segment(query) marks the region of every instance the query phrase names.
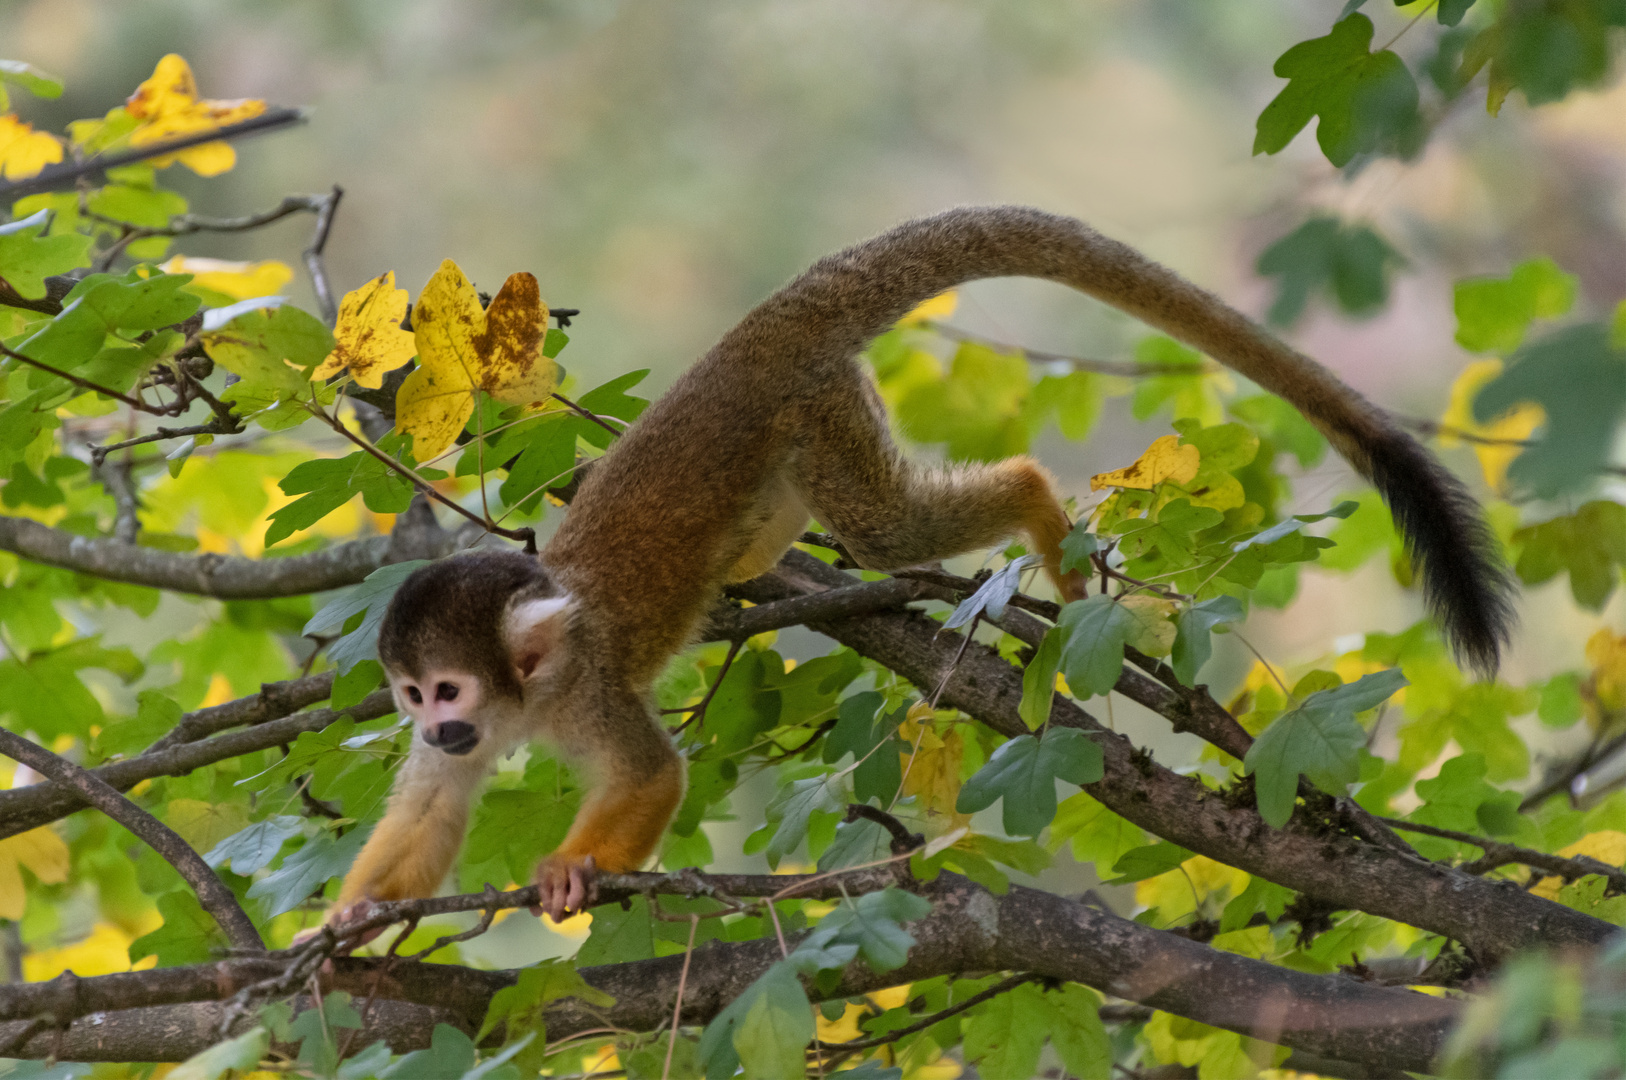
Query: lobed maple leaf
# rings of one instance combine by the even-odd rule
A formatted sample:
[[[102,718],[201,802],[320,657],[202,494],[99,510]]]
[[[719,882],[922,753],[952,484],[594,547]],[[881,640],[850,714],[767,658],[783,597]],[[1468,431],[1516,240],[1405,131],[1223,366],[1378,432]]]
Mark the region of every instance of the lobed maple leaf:
[[[414,334],[399,327],[407,312],[408,293],[403,289],[396,289],[393,271],[388,271],[345,295],[340,306],[335,332],[336,346],[313,374],[313,379],[325,379],[346,370],[358,385],[371,389],[381,388],[384,374],[407,363],[418,352]]]

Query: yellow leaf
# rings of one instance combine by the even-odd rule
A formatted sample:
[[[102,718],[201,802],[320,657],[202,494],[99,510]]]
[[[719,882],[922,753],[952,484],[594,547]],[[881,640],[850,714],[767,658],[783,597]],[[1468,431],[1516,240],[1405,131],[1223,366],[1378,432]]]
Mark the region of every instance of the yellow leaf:
[[[1176,638],[1177,625],[1168,618],[1176,613],[1177,607],[1174,601],[1148,594],[1136,594],[1122,598],[1118,603],[1134,617],[1127,643],[1150,656],[1158,657],[1168,655]]]
[[[1618,712],[1626,707],[1626,636],[1618,636],[1606,627],[1598,630],[1586,641],[1585,656],[1594,669],[1583,690],[1582,698],[1595,727],[1605,722],[1606,714]]]
[[[548,315],[534,276],[527,273],[512,274],[484,311],[472,285],[454,262],[447,259],[421,292],[413,319],[419,365],[404,381],[396,397],[397,429],[414,437],[413,452],[418,461],[430,460],[452,444],[472,413],[477,389],[506,404],[541,405],[557,384],[558,367],[540,352]]]
[[[167,273],[188,273],[193,275],[193,285],[240,300],[275,295],[293,278],[293,269],[279,260],[248,262],[176,255],[159,267]]]
[[[1532,402],[1521,403],[1487,423],[1480,423],[1474,418],[1472,404],[1480,389],[1503,371],[1503,361],[1493,358],[1469,363],[1453,383],[1448,405],[1441,418],[1441,423],[1447,430],[1441,431],[1437,438],[1442,447],[1453,447],[1464,441],[1458,433],[1480,438],[1500,440],[1526,440],[1545,420],[1545,412],[1541,406]],[[1490,444],[1469,440],[1488,486],[1499,493],[1505,492],[1507,470],[1524,448],[1516,443]]]
[[[177,54],[168,54],[159,61],[152,76],[142,83],[126,102],[124,111],[142,122],[129,136],[132,146],[146,146],[234,123],[264,113],[265,102],[257,99],[215,100],[199,98],[195,78],[185,60]],[[226,142],[214,142],[150,160],[155,167],[164,168],[178,160],[200,175],[213,176],[230,169],[235,164],[235,151]]]
[[[899,320],[899,325],[913,325],[926,321],[936,321],[946,319],[953,315],[957,307],[957,291],[950,290],[929,299],[918,305]]]
[[[1589,856],[1609,865],[1619,867],[1626,863],[1626,833],[1614,830],[1604,830],[1588,834],[1572,844],[1554,853],[1561,857]],[[1535,894],[1556,901],[1563,883],[1561,877],[1543,877],[1530,891]]]
[[[22,179],[38,174],[47,164],[59,163],[63,158],[63,144],[49,133],[34,131],[31,125],[21,121],[13,114],[0,115],[0,170],[8,181]]]
[[[1176,869],[1144,880],[1135,884],[1136,903],[1144,907],[1158,909],[1164,921],[1175,920],[1195,912],[1200,901],[1219,894],[1223,898],[1236,896],[1246,889],[1250,877],[1247,873],[1202,856],[1193,856]]]
[[[1096,491],[1106,487],[1113,487],[1149,490],[1166,481],[1182,484],[1189,483],[1196,476],[1200,463],[1200,453],[1194,445],[1180,445],[1178,436],[1166,435],[1155,440],[1134,464],[1128,467],[1096,475],[1091,478],[1091,490]]]
[[[23,958],[24,978],[31,982],[44,981],[70,970],[80,977],[85,977],[129,971],[131,967],[127,949],[133,939],[132,935],[112,923],[97,923],[88,936],[74,944],[30,953]],[[148,956],[138,966],[138,970],[156,965],[156,956]]]
[[[939,735],[933,726],[934,714],[927,702],[917,702],[908,712],[897,733],[898,737],[912,748],[912,753],[900,753],[900,763],[905,773],[902,788],[904,794],[917,796],[928,815],[948,816],[951,828],[968,823],[971,816],[956,812],[955,806],[960,788],[960,767],[963,754],[963,742],[958,732],[952,728],[944,735]]]
[[[69,868],[69,852],[64,842],[49,825],[37,828],[0,840],[0,918],[16,920],[23,917],[26,905],[26,891],[18,866],[25,866],[44,884],[58,884],[66,880]]]
[[[400,322],[406,315],[408,299],[406,290],[396,288],[394,274],[391,270],[346,294],[341,303],[335,328],[336,348],[313,373],[313,380],[326,379],[347,369],[357,385],[372,389],[381,388],[384,374],[407,363],[417,352],[414,333],[400,329]]]

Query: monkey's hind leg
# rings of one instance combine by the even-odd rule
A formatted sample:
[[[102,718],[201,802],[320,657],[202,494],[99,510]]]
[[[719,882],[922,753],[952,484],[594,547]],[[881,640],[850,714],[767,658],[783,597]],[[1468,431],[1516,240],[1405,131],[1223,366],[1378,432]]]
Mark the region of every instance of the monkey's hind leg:
[[[904,460],[887,432],[882,407],[871,383],[854,368],[852,378],[826,387],[816,405],[806,405],[793,483],[818,520],[834,532],[861,566],[877,570],[895,569],[987,547],[1018,532],[1025,533],[1066,601],[1084,596],[1085,577],[1078,573],[1060,574],[1060,543],[1072,529],[1046,470],[1023,455],[992,464],[970,464],[940,470]]]

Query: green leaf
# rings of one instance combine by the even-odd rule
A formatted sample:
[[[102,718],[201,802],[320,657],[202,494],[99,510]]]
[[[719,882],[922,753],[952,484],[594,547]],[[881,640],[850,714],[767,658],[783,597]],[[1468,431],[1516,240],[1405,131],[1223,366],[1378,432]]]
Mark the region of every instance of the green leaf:
[[[1458,325],[1456,341],[1469,351],[1505,355],[1517,349],[1535,318],[1555,319],[1570,311],[1576,296],[1578,277],[1564,272],[1549,258],[1542,257],[1524,262],[1515,267],[1508,278],[1471,278],[1457,282],[1454,289],[1454,310]]]
[[[0,83],[18,86],[37,97],[51,99],[60,97],[65,87],[59,79],[24,61],[0,59]],[[9,106],[3,98],[4,91],[0,88],[0,110]]]
[[[1626,506],[1612,501],[1599,500],[1585,503],[1574,513],[1520,529],[1512,537],[1522,546],[1516,565],[1517,576],[1528,585],[1538,585],[1565,571],[1569,574],[1571,593],[1577,605],[1591,611],[1601,611],[1620,582],[1622,567],[1626,567]]]
[[[894,742],[898,751],[907,749],[893,737],[901,718],[900,711],[888,714],[880,711],[885,699],[877,692],[867,691],[847,698],[840,705],[836,724],[826,736],[822,756],[825,763],[834,764],[850,752],[854,760],[853,779],[855,799],[863,803],[875,798],[889,802],[902,782],[900,754],[887,749],[878,749],[883,742]]]
[[[897,402],[896,415],[904,434],[919,443],[947,443],[946,454],[953,461],[994,461],[1027,451],[1032,436],[1026,415],[1031,379],[1028,361],[1021,355],[1000,353],[982,344],[967,342],[958,345],[948,376],[914,382]]]
[[[1172,373],[1150,375],[1137,380],[1131,402],[1131,413],[1138,420],[1150,419],[1164,405],[1172,402],[1174,419],[1193,418],[1206,421],[1218,418],[1220,406],[1211,381],[1206,377],[1202,355],[1167,337],[1155,335],[1137,342],[1134,355],[1135,363],[1176,370]]]
[[[498,858],[515,881],[526,880],[541,857],[554,851],[562,841],[582,801],[582,789],[567,777],[559,761],[538,751],[527,765],[521,787],[510,789],[492,788],[485,793],[477,807],[465,858],[469,864],[480,864]]]
[[[1210,635],[1214,627],[1221,624],[1240,621],[1245,615],[1241,602],[1228,595],[1218,597],[1189,606],[1181,612],[1177,623],[1178,631],[1171,656],[1171,664],[1178,679],[1187,686],[1194,685],[1197,674],[1211,654]]]
[[[157,898],[156,905],[164,923],[159,928],[131,942],[127,950],[132,964],[152,955],[157,955],[159,967],[171,967],[206,962],[226,945],[226,940],[213,918],[203,910],[190,888],[165,893]]]
[[[1411,156],[1421,141],[1417,85],[1401,60],[1391,51],[1368,52],[1374,27],[1366,16],[1353,13],[1336,24],[1328,36],[1296,44],[1275,62],[1273,73],[1290,82],[1259,115],[1253,152],[1275,154],[1284,148],[1314,117],[1319,117],[1317,140],[1328,160],[1340,169],[1358,154],[1376,151]]]
[[[240,1035],[223,1041],[189,1058],[171,1070],[166,1076],[180,1080],[217,1080],[228,1072],[247,1073],[254,1071],[265,1056],[270,1044],[270,1033],[265,1027],[256,1027]]]
[[[40,235],[48,223],[49,212],[43,210],[26,218],[0,226],[0,274],[24,299],[42,299],[46,294],[44,279],[89,264],[88,252],[91,239],[88,235],[73,233],[50,236]]]
[[[1221,916],[1220,934],[1228,933],[1245,928],[1256,914],[1262,912],[1272,921],[1279,920],[1296,894],[1292,890],[1275,884],[1257,875],[1250,877],[1247,887],[1239,894],[1228,902]]]
[[[330,833],[324,833],[307,841],[301,848],[284,858],[281,867],[253,884],[247,894],[249,898],[264,901],[268,918],[293,909],[332,879],[346,873],[371,830],[357,827],[337,839]]]
[[[224,392],[221,399],[237,404],[244,414],[253,414],[298,397],[310,388],[310,373],[334,348],[334,337],[327,327],[314,317],[295,307],[285,305],[268,310],[261,308],[238,315],[222,328],[203,335],[204,346],[210,358],[241,378]]]
[[[511,1041],[533,1032],[535,1036],[531,1051],[518,1057],[517,1063],[521,1069],[534,1073],[541,1066],[546,1041],[545,1010],[550,1003],[566,998],[575,998],[586,1005],[607,1008],[616,1004],[614,997],[588,984],[577,971],[572,961],[565,958],[551,958],[521,971],[514,985],[500,989],[492,997],[476,1038],[480,1042],[500,1025],[506,1027],[506,1040]]]
[[[1189,559],[1195,548],[1194,534],[1222,522],[1225,516],[1212,506],[1194,505],[1188,498],[1177,498],[1162,507],[1154,517],[1130,524],[1120,532],[1120,548],[1128,558],[1140,557],[1154,551],[1177,563]]]
[[[532,513],[541,501],[544,487],[566,483],[575,464],[577,439],[597,426],[574,414],[546,414],[535,426],[524,426],[522,437],[500,443],[497,451],[486,453],[485,464],[487,469],[513,461],[499,494],[505,505],[517,507],[524,513]],[[467,450],[459,464],[459,475],[463,473],[471,452]],[[520,447],[517,458],[511,457],[516,447]]]
[[[1244,759],[1244,773],[1255,777],[1259,811],[1266,822],[1280,829],[1291,818],[1300,773],[1328,792],[1341,795],[1347,784],[1359,778],[1359,752],[1364,748],[1366,736],[1354,716],[1381,703],[1408,682],[1397,668],[1364,676],[1357,682],[1311,694],[1301,705],[1278,718],[1255,741]]]
[[[1588,323],[1563,329],[1519,349],[1510,359],[1506,370],[1482,388],[1473,402],[1474,419],[1487,422],[1523,402],[1532,401],[1543,406],[1547,420],[1540,439],[1515,458],[1507,477],[1515,487],[1545,500],[1591,485],[1608,462],[1616,431],[1626,410],[1626,350],[1611,344],[1609,327],[1602,323]]]
[[[843,967],[851,956],[826,966],[825,958],[832,946],[850,945],[860,952],[872,970],[879,974],[902,967],[915,940],[900,924],[924,918],[932,909],[931,903],[923,898],[890,886],[879,892],[867,893],[832,910],[792,953],[790,962],[805,971],[816,971],[825,966]]]
[[[446,1023],[436,1023],[431,1036],[431,1048],[409,1053],[379,1074],[380,1080],[444,1080],[461,1076],[474,1066],[476,1058],[474,1042],[463,1032]]]
[[[1572,725],[1582,717],[1581,680],[1578,674],[1570,672],[1554,676],[1541,685],[1540,700],[1537,712],[1543,724],[1549,727],[1562,729]]]
[[[833,841],[818,859],[817,867],[821,872],[866,864],[884,859],[890,855],[891,836],[884,827],[865,817],[852,822],[843,821],[837,824]]]
[[[1103,756],[1099,745],[1082,732],[1071,728],[1053,727],[1046,730],[1042,738],[1026,735],[1008,740],[995,751],[986,764],[963,785],[955,805],[959,813],[974,813],[1003,798],[1003,825],[1007,834],[1034,836],[1050,824],[1056,813],[1055,781],[1059,779],[1071,784],[1083,785],[1095,782],[1103,777]]]
[[[357,626],[329,646],[328,654],[342,673],[347,673],[363,660],[377,661],[378,630],[392,598],[403,582],[419,568],[428,564],[428,560],[411,560],[383,566],[367,575],[363,582],[337,595],[314,614],[301,630],[301,635],[330,635],[340,632],[357,615],[365,616]]]
[[[88,738],[91,726],[106,722],[102,705],[90,691],[79,672],[91,667],[111,671],[127,684],[140,676],[145,668],[127,648],[103,648],[97,638],[81,638],[59,648],[33,654],[22,660],[11,658],[0,660],[0,717],[13,716],[20,729],[33,731],[47,742],[64,733]]]
[[[795,850],[806,836],[812,815],[816,812],[834,814],[842,811],[845,805],[840,786],[833,777],[816,776],[807,779],[794,781],[782,789],[765,810],[766,822],[775,829],[764,852],[770,865],[776,867],[781,859]]]
[[[1110,876],[1113,868],[1126,853],[1146,844],[1146,834],[1137,826],[1110,810],[1086,792],[1080,791],[1061,802],[1051,826],[1049,845],[1053,850],[1070,841],[1071,852],[1074,859],[1080,862],[1094,862],[1098,876],[1104,880]]]
[[[280,852],[284,843],[303,831],[304,819],[294,815],[278,815],[250,825],[246,828],[222,840],[204,855],[204,861],[213,869],[229,863],[231,872],[243,876],[249,876],[269,865]]]
[[[1327,447],[1326,440],[1298,409],[1273,394],[1261,394],[1227,403],[1227,411],[1249,425],[1284,450],[1292,454],[1304,469],[1314,468],[1324,458]]]
[[[1037,730],[1047,722],[1050,716],[1055,691],[1056,677],[1061,664],[1063,633],[1059,627],[1052,627],[1045,634],[1032,660],[1028,662],[1023,674],[1023,690],[1018,712],[1030,731]]]
[[[1114,1055],[1110,1038],[1098,1016],[1102,998],[1093,990],[1075,983],[1069,983],[1045,993],[1044,1001],[1057,1015],[1057,1022],[1050,1024],[1049,1031],[1051,1043],[1069,1074],[1082,1078],[1107,1077],[1112,1075]]]
[[[1089,557],[1101,551],[1102,547],[1096,535],[1088,529],[1088,520],[1080,520],[1060,543],[1062,554],[1060,570],[1064,573],[1077,569],[1087,575],[1093,571],[1093,565]]]
[[[624,908],[619,904],[609,904],[593,908],[590,934],[579,950],[576,959],[577,964],[584,967],[649,959],[655,956],[654,934],[648,898],[638,895]]]
[[[1357,317],[1370,316],[1386,306],[1392,272],[1405,261],[1378,233],[1366,226],[1346,225],[1332,217],[1317,215],[1264,250],[1256,263],[1256,271],[1262,276],[1278,278],[1277,293],[1266,318],[1276,326],[1291,326],[1299,320],[1313,294],[1324,290],[1346,314]]]
[[[802,1080],[805,1073],[803,1052],[816,1033],[811,1006],[791,963],[779,960],[712,1020],[701,1037],[699,1053],[708,1078],[730,1077],[743,1065],[747,1076],[767,1080]]]
[[[991,1077],[1030,1077],[1038,1075],[1039,1058],[1055,1017],[1044,1001],[1043,993],[1033,984],[1025,983],[995,997],[974,1009],[964,1029],[964,1053],[968,1062],[976,1065],[979,1075]]]
[[[1065,605],[1056,627],[1063,635],[1061,667],[1072,693],[1083,698],[1103,694],[1112,688],[1122,671],[1124,646],[1136,629],[1134,616],[1108,595],[1098,594]]]
[[[1109,881],[1113,884],[1128,884],[1161,875],[1175,869],[1194,855],[1191,851],[1169,842],[1161,841],[1154,844],[1135,848],[1124,853],[1113,865],[1114,877]]]
[[[649,369],[639,369],[619,376],[583,394],[576,402],[585,409],[598,415],[613,417],[630,423],[638,418],[649,405],[649,400],[624,393],[649,375]],[[601,426],[583,420],[589,425],[583,432],[583,438],[590,443],[601,448],[609,446],[612,437]]]

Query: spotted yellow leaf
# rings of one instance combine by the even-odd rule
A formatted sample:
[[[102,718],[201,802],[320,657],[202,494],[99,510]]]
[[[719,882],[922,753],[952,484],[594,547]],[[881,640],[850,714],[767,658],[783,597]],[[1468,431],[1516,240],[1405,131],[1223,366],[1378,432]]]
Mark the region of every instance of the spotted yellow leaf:
[[[57,884],[66,880],[69,867],[69,852],[64,842],[48,825],[37,828],[0,840],[0,918],[15,920],[23,918],[26,902],[25,886],[18,867],[26,867],[44,884]]]
[[[277,259],[254,262],[222,260],[212,258],[175,255],[159,268],[169,273],[187,273],[193,275],[193,285],[240,300],[275,295],[294,277],[292,268]]]
[[[1180,445],[1178,436],[1166,435],[1155,440],[1134,464],[1124,468],[1096,475],[1091,478],[1091,491],[1109,487],[1149,490],[1166,481],[1181,484],[1189,483],[1197,474],[1200,462],[1200,453],[1194,445]]]
[[[1441,447],[1452,447],[1468,440],[1478,460],[1487,485],[1497,493],[1505,493],[1507,472],[1512,462],[1524,449],[1517,441],[1527,439],[1545,420],[1545,409],[1533,402],[1523,402],[1487,423],[1476,422],[1473,412],[1473,402],[1480,389],[1501,374],[1504,365],[1501,360],[1492,358],[1469,363],[1454,381],[1448,405],[1441,418],[1443,429],[1437,437]],[[1477,439],[1503,440],[1499,443],[1484,443]],[[1465,441],[1462,435],[1474,437]]]
[[[381,387],[384,374],[406,364],[418,352],[414,334],[399,327],[407,312],[408,296],[406,290],[396,288],[393,270],[346,294],[341,303],[335,329],[336,347],[313,374],[313,379],[325,379],[347,369],[355,382],[362,387],[376,389]]]
[[[902,789],[904,794],[918,796],[922,807],[931,815],[951,818],[950,828],[968,823],[971,815],[958,813],[955,808],[961,786],[960,767],[963,754],[963,742],[958,732],[952,729],[940,736],[933,726],[934,712],[926,702],[917,702],[909,710],[897,731],[898,738],[912,748],[912,753],[899,753],[904,774]]]
[[[186,61],[177,54],[168,54],[159,60],[152,75],[125,101],[124,112],[141,123],[129,136],[130,145],[139,147],[167,141],[198,132],[208,131],[259,115],[265,111],[265,101],[255,99],[215,100],[199,98],[196,81]],[[154,167],[164,168],[178,160],[200,175],[213,176],[228,170],[235,164],[235,151],[227,142],[214,142],[186,149],[174,154],[152,159]]]
[[[31,125],[18,119],[14,114],[0,115],[0,173],[9,181],[35,176],[48,164],[60,162],[63,157],[62,144],[49,133],[34,131]]]
[[[413,452],[418,460],[429,460],[451,446],[473,412],[477,389],[506,404],[542,405],[557,384],[558,367],[540,352],[549,312],[541,300],[535,277],[528,273],[512,274],[484,311],[474,288],[454,261],[446,260],[421,292],[413,317],[418,366],[403,382],[396,399],[397,430],[414,436]]]

